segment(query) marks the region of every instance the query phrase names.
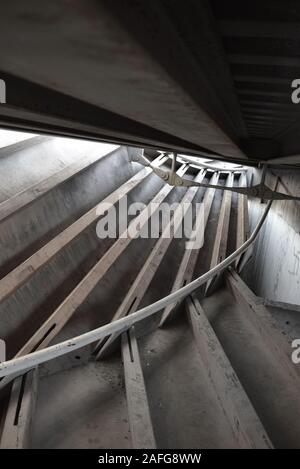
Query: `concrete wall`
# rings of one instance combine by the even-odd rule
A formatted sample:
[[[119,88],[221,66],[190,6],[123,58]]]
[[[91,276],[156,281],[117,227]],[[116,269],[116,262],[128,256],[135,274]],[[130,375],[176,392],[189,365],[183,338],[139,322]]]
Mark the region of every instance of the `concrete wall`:
[[[118,147],[117,145],[101,144],[95,142],[64,138],[58,138],[38,136],[27,140],[16,143],[0,149],[0,203],[16,194],[25,190],[82,158],[95,152],[101,156],[106,154],[112,151]]]
[[[272,204],[271,210],[255,245],[252,259],[244,272],[244,277],[248,283],[258,295],[271,299],[296,304],[300,304],[300,201],[277,201]],[[290,193],[291,195],[300,196],[300,172],[296,170],[280,170],[280,176],[281,182],[278,187],[278,191]],[[253,229],[261,212],[265,208],[265,204],[261,204],[258,199],[253,199],[249,204],[251,229]]]
[[[139,169],[140,165],[130,163],[127,148],[104,145],[106,156],[26,206],[0,223],[0,271],[2,277],[87,211],[127,180]],[[108,240],[101,241],[97,237],[93,224],[41,269],[26,283],[0,305],[1,338],[6,339],[8,357],[12,356],[76,285],[107,248]],[[8,182],[6,188],[17,192],[28,183],[27,173],[31,175],[30,182],[34,183],[48,175],[89,151],[99,151],[99,155],[103,154],[103,147],[99,144],[86,142],[80,146],[76,140],[58,139],[42,139],[27,146],[21,156],[18,150],[0,160],[0,172],[4,181],[14,180],[14,190]],[[47,164],[43,156],[50,157]]]

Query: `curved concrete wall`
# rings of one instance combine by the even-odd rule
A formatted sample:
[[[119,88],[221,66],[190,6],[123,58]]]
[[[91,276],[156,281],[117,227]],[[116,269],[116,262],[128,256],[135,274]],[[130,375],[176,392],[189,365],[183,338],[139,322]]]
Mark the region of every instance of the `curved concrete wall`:
[[[285,200],[273,202],[271,210],[255,245],[253,257],[244,274],[246,280],[256,294],[273,300],[285,302],[298,305],[300,304],[300,201]],[[281,182],[278,187],[279,191],[288,193],[295,196],[300,196],[300,175],[298,171],[282,171],[280,173]],[[264,206],[256,199],[251,201],[249,205],[252,230]]]
[[[0,266],[1,278],[47,242],[127,180],[139,169],[141,165],[131,164],[126,147],[120,147],[87,168],[61,184],[4,220],[0,224]],[[113,240],[102,241],[97,238],[94,224],[86,230],[58,254],[26,283],[0,305],[1,338],[7,340],[7,352],[9,357],[13,355],[60,303],[94,264]],[[74,152],[75,141],[63,139],[43,139],[38,143],[34,141],[34,146],[27,146],[25,154],[20,156],[19,152],[10,154],[10,162],[4,160],[2,175],[6,174],[8,180],[17,174],[14,189],[17,193],[27,183],[27,173],[31,168],[36,177],[47,174],[81,156],[88,151],[99,151],[99,155],[104,152],[100,144],[90,143]],[[40,154],[50,157],[51,162],[47,166]],[[60,143],[64,144],[61,151],[56,151]],[[106,154],[112,148],[104,145]],[[149,186],[150,198],[153,190]],[[25,180],[19,182],[22,174]]]

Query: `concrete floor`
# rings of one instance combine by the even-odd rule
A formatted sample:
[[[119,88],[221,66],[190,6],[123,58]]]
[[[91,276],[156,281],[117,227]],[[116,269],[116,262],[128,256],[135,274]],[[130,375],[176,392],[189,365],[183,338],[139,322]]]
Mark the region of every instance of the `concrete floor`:
[[[164,448],[232,448],[236,447],[236,442],[217,399],[206,371],[198,353],[190,327],[185,318],[183,316],[166,329],[158,330],[150,335],[143,337],[140,341],[141,355],[152,418],[157,442],[159,447]]]
[[[159,448],[235,448],[236,442],[218,401],[196,348],[190,328],[185,317],[181,317],[167,329],[159,330],[139,339],[140,353],[155,436]],[[32,446],[36,448],[129,448],[131,444],[122,366],[120,353],[116,352],[113,357],[99,362],[90,362],[80,366],[80,354],[73,356],[73,367],[55,373],[43,368],[39,385],[36,417],[34,421]]]

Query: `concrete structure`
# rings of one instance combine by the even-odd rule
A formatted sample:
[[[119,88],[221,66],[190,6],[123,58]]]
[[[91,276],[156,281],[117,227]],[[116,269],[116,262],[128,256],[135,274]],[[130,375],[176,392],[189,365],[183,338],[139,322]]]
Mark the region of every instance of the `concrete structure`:
[[[248,233],[241,234],[242,215],[248,219],[248,209],[235,193],[212,189],[172,187],[136,162],[142,150],[58,138],[35,137],[9,146],[2,156],[3,192],[1,230],[2,253],[0,291],[1,336],[6,347],[2,360],[9,359],[90,330],[155,301],[182,285],[219,262],[245,240]],[[267,336],[271,330],[270,348],[266,353],[274,365],[282,363],[282,375],[265,377],[262,382],[251,381],[242,365],[223,345],[223,329],[212,329],[205,317],[206,309],[216,315],[220,304],[234,301],[228,290],[223,295],[222,276],[209,287],[210,294],[205,286],[195,294],[201,300],[205,294],[204,311],[196,298],[195,307],[188,298],[186,305],[192,328],[188,323],[182,303],[162,314],[163,319],[156,315],[144,321],[123,336],[122,360],[119,337],[98,343],[96,356],[92,345],[41,365],[38,369],[12,380],[4,379],[1,384],[2,431],[1,448],[16,447],[50,448],[61,447],[224,447],[245,448],[300,445],[297,433],[281,432],[297,414],[300,402],[292,392],[299,378],[289,355],[289,344],[284,337],[282,345],[270,325],[273,319],[288,337],[296,338],[300,325],[296,312],[275,313],[280,306],[268,306],[273,315],[267,318]],[[122,240],[98,239],[95,225],[101,213],[91,209],[103,200],[117,201],[125,195],[131,201],[146,202],[165,198],[169,202],[180,200],[193,204],[204,200],[206,209],[204,246],[190,251],[185,249],[185,238],[172,238],[161,236],[158,240],[138,238],[124,244]],[[263,397],[251,390],[263,386],[279,386],[285,382],[286,416],[270,402],[266,410]],[[200,168],[197,181],[223,184],[231,178],[230,186],[242,183],[240,172],[223,173]],[[266,231],[276,212],[275,204],[255,246],[255,254],[265,241]],[[178,171],[190,180],[197,174],[197,169],[179,164]],[[87,290],[87,281],[97,264],[105,269]],[[255,220],[254,204],[261,204],[253,199],[249,206],[252,226]],[[171,164],[165,156],[156,161],[165,169]],[[258,266],[257,255],[242,270],[249,275],[251,262]],[[286,332],[286,319],[291,314],[294,325]],[[254,327],[262,328],[262,318],[259,312]],[[64,307],[72,300],[70,314]],[[249,325],[245,325],[245,334],[252,333]],[[233,322],[228,333],[236,334]],[[179,207],[173,215],[180,221]],[[47,156],[47,165],[40,157]]]
[[[299,71],[299,34],[300,8],[292,0],[243,3],[208,1],[175,2],[164,0],[121,2],[79,0],[70,8],[69,2],[55,0],[40,7],[38,1],[16,2],[12,0],[1,8],[0,35],[2,39],[0,80],[6,90],[6,101],[0,107],[0,448],[300,448],[300,364],[298,358],[300,346],[300,154],[297,91]],[[177,237],[177,229],[189,213],[190,228],[203,237],[203,244],[190,241],[187,232]],[[112,214],[123,220],[129,206],[134,209],[107,237],[99,236],[100,225],[108,230]],[[167,222],[159,214],[162,207],[177,204]],[[156,236],[142,236],[156,219]]]

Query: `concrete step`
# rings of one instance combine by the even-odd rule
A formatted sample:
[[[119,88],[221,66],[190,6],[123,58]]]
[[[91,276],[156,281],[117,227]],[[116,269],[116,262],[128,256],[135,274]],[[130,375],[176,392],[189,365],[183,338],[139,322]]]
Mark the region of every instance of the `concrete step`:
[[[158,448],[233,448],[237,446],[237,441],[225,416],[209,379],[204,365],[200,359],[190,327],[186,320],[179,319],[171,324],[168,328],[160,329],[140,339],[140,351],[152,421]]]
[[[32,435],[31,448],[86,448],[90,449],[117,448],[127,449],[132,447],[127,408],[122,365],[120,357],[116,356],[104,363],[99,364],[94,362],[77,366],[48,375],[42,377],[39,382],[39,389]],[[80,364],[80,358],[76,361]]]
[[[259,325],[260,318],[254,322],[250,315],[256,315],[255,311],[251,311],[237,303],[228,288],[223,288],[210,297],[204,299],[201,304],[236,373],[262,422],[274,446],[280,448],[300,448],[300,416],[299,385],[283,364],[279,362],[271,344],[277,346],[277,335],[275,338],[271,324],[268,330],[268,341],[262,336]],[[279,321],[276,326],[280,327]],[[286,340],[284,334],[282,339]]]
[[[8,358],[31,351],[85,332],[151,303],[205,271],[241,244],[247,237],[247,200],[221,191],[176,188],[166,185],[148,169],[130,161],[131,150],[120,148],[83,170],[76,171],[23,207],[19,207],[0,223],[0,234],[8,246],[0,268],[4,272],[0,284],[0,312]],[[283,410],[271,411],[276,401],[269,398],[269,408],[259,394],[259,388],[275,387],[277,395],[289,398],[289,413],[297,405],[291,401],[296,392],[282,390],[283,371],[277,369],[273,381],[263,375],[270,371],[270,362],[266,368],[261,364],[259,380],[253,381],[249,370],[240,373],[238,363],[247,364],[243,348],[236,357],[237,350],[245,343],[245,336],[255,337],[257,322],[248,326],[242,312],[243,336],[240,342],[232,322],[233,332],[223,326],[223,317],[219,331],[214,321],[218,315],[215,308],[226,311],[228,300],[233,311],[238,308],[228,289],[218,290],[222,277],[210,287],[211,296],[204,299],[205,286],[197,294],[202,303],[191,303],[191,298],[176,306],[177,315],[168,313],[167,327],[156,329],[161,321],[161,314],[151,317],[123,336],[113,355],[102,357],[100,362],[94,362],[91,346],[40,366],[34,381],[23,377],[15,379],[10,394],[9,379],[5,378],[0,384],[8,409],[4,414],[2,446],[13,448],[16,444],[38,448],[115,448],[141,447],[176,448],[251,448],[294,444],[299,435],[292,439],[287,432],[279,439],[279,430],[282,426]],[[149,202],[155,200],[173,202],[184,200],[193,203],[206,200],[204,244],[188,254],[184,239],[170,239],[98,240],[95,235],[96,217],[92,214],[95,203],[107,198],[117,201],[117,194],[129,195],[129,201]],[[13,226],[22,240],[17,257],[10,254],[11,246],[5,237],[8,228]],[[255,349],[252,355],[253,360],[261,360],[261,354],[273,351],[261,339],[258,347],[253,338],[249,346]],[[205,180],[227,180],[228,184],[238,184],[239,177],[203,172]],[[42,214],[46,207],[52,213],[56,229],[44,223]],[[21,237],[24,221],[28,217],[33,226]],[[143,213],[135,218],[144,224],[148,221],[148,215]],[[113,175],[109,185],[104,176],[110,169]],[[61,212],[58,202],[65,204],[69,199],[70,203]]]

